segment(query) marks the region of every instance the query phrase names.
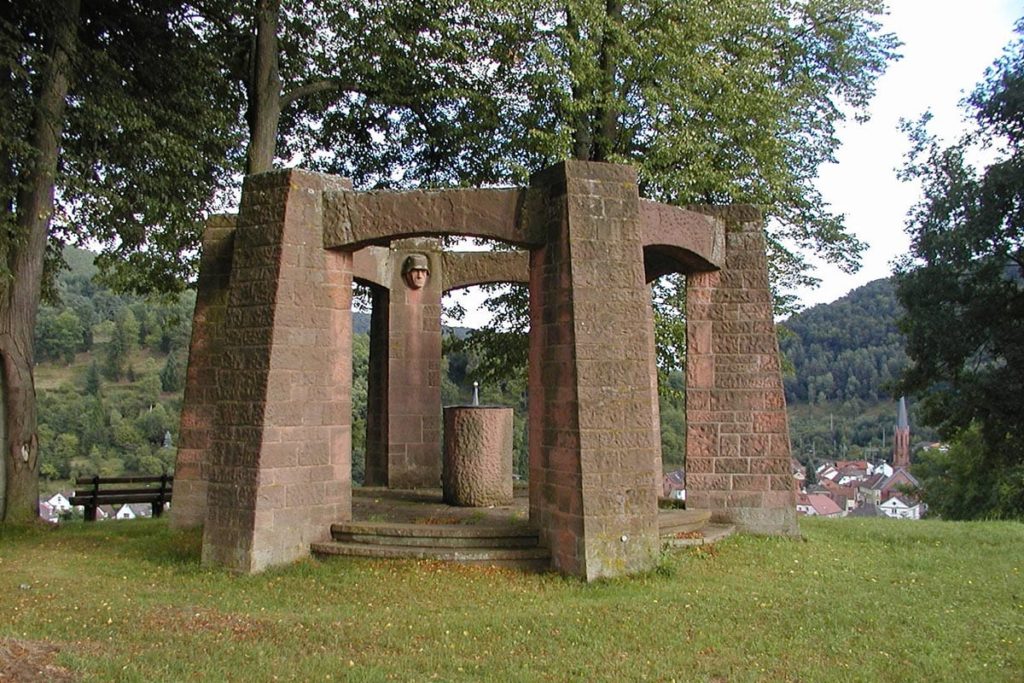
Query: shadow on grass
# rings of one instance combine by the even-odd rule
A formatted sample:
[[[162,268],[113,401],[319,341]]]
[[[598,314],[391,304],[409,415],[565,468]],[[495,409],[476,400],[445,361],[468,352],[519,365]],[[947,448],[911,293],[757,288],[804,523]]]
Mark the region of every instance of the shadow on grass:
[[[199,566],[201,553],[202,531],[198,529],[183,531],[171,530],[166,519],[146,519],[126,521],[109,521],[90,523],[70,522],[55,526],[46,524],[9,528],[0,527],[0,541],[14,541],[25,546],[47,547],[62,552],[85,550],[102,553],[125,560],[159,566],[176,567]]]

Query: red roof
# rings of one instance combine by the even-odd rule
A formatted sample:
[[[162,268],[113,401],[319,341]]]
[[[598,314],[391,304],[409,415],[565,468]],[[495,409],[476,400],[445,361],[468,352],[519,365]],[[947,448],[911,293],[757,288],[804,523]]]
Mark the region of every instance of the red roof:
[[[813,508],[816,514],[822,516],[834,516],[842,514],[842,509],[830,498],[823,494],[800,494],[799,499],[800,504],[807,505]]]

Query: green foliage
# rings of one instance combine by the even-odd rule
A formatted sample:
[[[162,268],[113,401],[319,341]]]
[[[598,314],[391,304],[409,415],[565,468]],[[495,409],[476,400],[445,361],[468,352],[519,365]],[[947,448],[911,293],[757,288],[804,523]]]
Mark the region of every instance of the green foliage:
[[[507,1],[490,4],[491,22],[476,29],[501,35],[485,97],[500,114],[496,130],[484,138],[465,137],[463,144],[480,169],[467,176],[462,165],[452,165],[452,177],[437,176],[443,182],[524,182],[531,172],[567,158],[630,163],[638,168],[642,196],[678,205],[701,203],[750,203],[766,211],[773,288],[779,313],[791,310],[793,302],[778,292],[796,284],[812,282],[801,250],[813,252],[849,270],[856,269],[864,245],[846,231],[841,217],[831,213],[813,185],[819,166],[831,160],[838,143],[834,130],[850,111],[860,116],[886,63],[895,57],[896,37],[881,32],[878,18],[885,8],[879,0],[820,0],[808,3],[764,2],[701,3],[697,2],[575,0],[569,3]],[[512,292],[489,301],[491,311],[511,309],[502,319],[466,340],[481,358],[483,371],[493,379],[509,376],[525,356],[526,342],[513,335],[528,328],[524,295]],[[655,317],[661,374],[681,367],[685,351],[681,277],[656,284]]]
[[[851,111],[862,114],[876,80],[894,54],[896,38],[879,30],[878,17],[885,8],[877,0],[822,0],[810,3],[766,2],[697,3],[691,2],[578,0],[571,2],[494,2],[492,31],[500,31],[507,51],[497,54],[490,87],[500,117],[498,132],[488,140],[466,140],[471,145],[485,145],[475,154],[492,169],[514,174],[492,180],[521,182],[527,173],[566,157],[632,163],[639,168],[643,196],[675,204],[740,202],[760,205],[772,216],[771,231],[776,283],[804,280],[802,257],[782,245],[782,239],[817,251],[828,260],[853,268],[863,246],[845,231],[840,217],[832,215],[812,184],[819,166],[833,158],[836,125]]]
[[[130,309],[124,307],[116,318],[111,338],[106,347],[103,370],[106,377],[112,381],[120,381],[125,373],[128,359],[137,346],[138,324]]]
[[[892,400],[891,385],[907,364],[903,338],[896,324],[903,311],[897,300],[891,280],[883,279],[869,283],[831,304],[817,306],[788,318],[781,326],[791,334],[780,334],[780,350],[792,365],[794,373],[784,378],[787,403],[835,404],[850,403],[854,408],[862,402],[872,404],[882,400]]]
[[[41,360],[60,360],[67,364],[73,362],[75,355],[85,344],[84,327],[76,312],[69,308],[58,311],[52,307],[46,306],[41,309],[37,321],[35,343],[37,358]]]
[[[352,347],[352,449],[352,481],[359,486],[363,483],[365,475],[366,430],[367,414],[367,387],[369,364],[369,336],[365,333],[353,334]]]
[[[66,479],[84,475],[129,473],[158,474],[173,470],[175,449],[162,447],[168,431],[176,441],[181,397],[182,347],[190,332],[190,306],[194,305],[194,293],[145,301],[133,296],[117,295],[90,280],[87,273],[94,272],[90,253],[68,248],[65,253],[72,269],[60,275],[56,283],[57,300],[50,315],[54,319],[84,308],[95,311],[96,350],[70,367],[67,380],[47,388],[38,388],[39,434],[43,477],[51,479]],[[103,356],[105,366],[114,358],[122,369],[122,379],[103,382],[97,356]],[[125,381],[127,366],[145,368],[136,381]],[[170,392],[164,392],[163,381],[172,374],[179,385]],[[170,354],[161,356],[165,338],[173,340]],[[37,330],[37,343],[46,336]],[[41,316],[39,326],[48,324]]]
[[[99,368],[96,362],[94,361],[89,364],[84,380],[84,391],[88,394],[94,396],[98,396],[102,385]]]
[[[974,425],[962,432],[954,442],[943,448],[926,450],[919,454],[912,471],[921,483],[921,496],[928,504],[930,513],[946,519],[1019,518],[1024,516],[1024,463],[1009,464],[1001,468],[993,468],[986,452],[987,447],[978,425]]]
[[[948,147],[927,132],[928,117],[905,127],[914,145],[903,174],[922,183],[924,198],[909,217],[911,253],[897,265],[897,293],[906,311],[902,325],[907,337],[907,353],[913,361],[901,380],[902,389],[922,395],[922,418],[938,427],[944,437],[961,445],[953,453],[967,461],[952,469],[951,481],[966,487],[968,477],[976,477],[978,486],[993,480],[981,474],[986,471],[1008,473],[1002,484],[1012,489],[979,496],[965,490],[952,507],[958,516],[1024,515],[1024,482],[1015,474],[1024,462],[1024,216],[1020,201],[1024,188],[1024,40],[1018,39],[986,73],[985,79],[964,102],[974,121],[973,129]],[[995,156],[983,170],[974,169],[967,160],[980,148]],[[1024,22],[1017,24],[1017,34],[1024,33]]]
[[[237,143],[235,114],[226,104],[238,98],[221,75],[206,35],[185,2],[163,1],[138,4],[130,13],[112,2],[81,3],[67,106],[64,117],[55,194],[57,206],[49,233],[48,267],[60,264],[59,244],[90,239],[105,246],[101,261],[111,277],[128,289],[179,289],[194,264],[187,251],[197,244],[196,222],[213,204],[214,194],[234,183],[230,149]],[[3,6],[0,15],[4,28],[0,49],[3,70],[0,106],[5,115],[0,126],[0,224],[4,228],[0,247],[20,249],[27,245],[14,226],[22,192],[31,180],[31,124],[47,42],[63,3],[28,0]],[[12,260],[0,259],[4,273]]]
[[[181,391],[184,387],[186,365],[182,361],[180,353],[176,352],[168,353],[167,359],[159,376],[161,384],[162,391],[167,392],[176,392]]]

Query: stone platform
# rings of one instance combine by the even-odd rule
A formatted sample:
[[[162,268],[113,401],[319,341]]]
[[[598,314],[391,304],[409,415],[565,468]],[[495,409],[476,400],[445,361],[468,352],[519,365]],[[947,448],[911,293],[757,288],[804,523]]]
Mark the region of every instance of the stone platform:
[[[333,524],[331,530],[332,541],[313,543],[312,552],[319,557],[341,556],[386,559],[418,559],[484,566],[496,566],[536,572],[549,570],[551,559],[548,549],[540,546],[538,533],[528,521],[528,493],[526,487],[516,487],[512,505],[473,508],[450,506],[444,503],[441,489],[397,490],[373,487],[353,488],[353,521]],[[670,509],[658,511],[659,536],[663,545],[673,547],[696,545],[717,541],[735,532],[732,525],[710,524],[711,511]]]

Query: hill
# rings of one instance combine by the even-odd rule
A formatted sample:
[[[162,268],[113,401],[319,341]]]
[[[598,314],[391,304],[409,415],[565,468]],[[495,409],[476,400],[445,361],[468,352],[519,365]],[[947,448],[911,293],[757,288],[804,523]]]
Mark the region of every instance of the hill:
[[[879,279],[858,288],[833,303],[815,306],[788,319],[780,326],[786,331],[780,334],[780,346],[784,355],[792,364],[794,373],[785,379],[787,401],[794,404],[806,403],[817,404],[860,400],[872,403],[896,398],[889,393],[888,386],[907,364],[903,338],[897,327],[897,321],[902,313],[890,279]]]
[[[850,458],[884,459],[890,457],[892,433],[896,417],[896,397],[892,395],[891,385],[908,363],[897,321],[902,313],[890,279],[878,279],[854,290],[834,302],[815,306],[789,318],[779,326],[781,351],[790,369],[784,379],[794,456],[806,463],[823,459]],[[913,439],[930,441],[938,438],[934,431],[920,426],[912,402],[910,412]]]

